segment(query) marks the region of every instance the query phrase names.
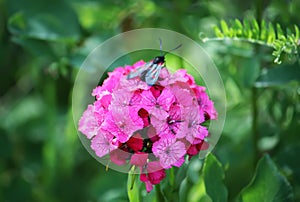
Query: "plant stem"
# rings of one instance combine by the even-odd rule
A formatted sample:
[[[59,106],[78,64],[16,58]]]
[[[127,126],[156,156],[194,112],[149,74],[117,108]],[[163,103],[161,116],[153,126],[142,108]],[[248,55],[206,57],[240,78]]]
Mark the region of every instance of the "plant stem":
[[[257,163],[259,157],[258,142],[259,137],[258,136],[258,130],[257,126],[258,118],[257,120],[258,114],[257,98],[258,99],[257,93],[257,89],[256,87],[252,87],[252,122],[252,134],[253,142],[254,160],[254,166],[256,165],[256,161]]]
[[[157,201],[160,202],[164,202],[165,201],[164,198],[163,193],[162,195],[160,184],[156,184],[158,185],[155,185],[156,197]]]
[[[221,41],[227,41],[225,40],[236,41],[243,42],[252,43],[264,46],[271,48],[275,48],[274,47],[273,43],[266,42],[262,40],[256,39],[252,39],[237,37],[231,37],[233,38],[227,37],[222,37],[224,38],[218,37],[214,37],[216,38],[203,38],[202,41],[204,43],[208,42]]]

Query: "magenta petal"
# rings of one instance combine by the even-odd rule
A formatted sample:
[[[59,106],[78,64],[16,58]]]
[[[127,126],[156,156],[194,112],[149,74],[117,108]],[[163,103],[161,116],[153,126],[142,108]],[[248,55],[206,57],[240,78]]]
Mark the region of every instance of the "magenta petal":
[[[169,74],[163,71],[161,71],[161,76],[159,76],[163,79],[160,82],[161,85],[166,86],[173,84],[175,84],[177,82],[181,82],[186,83],[189,79],[188,75],[186,74],[186,70],[179,70],[177,71],[173,74]]]
[[[146,153],[142,153],[142,152],[140,153],[136,153],[132,155],[130,160],[130,164],[142,167],[142,166],[146,165],[148,157],[148,154]]]
[[[91,147],[95,152],[97,156],[102,157],[109,153],[115,149],[117,148],[117,146],[113,144],[113,137],[115,137],[111,134],[101,130],[99,130],[96,136],[94,136],[91,142]]]
[[[155,161],[153,162],[149,162],[147,166],[148,166],[147,168],[148,174],[147,176],[149,180],[152,184],[159,184],[160,182],[160,181],[164,179],[166,175],[165,170],[162,168],[161,167],[159,162]]]
[[[115,136],[116,136],[117,140],[121,142],[122,143],[126,142],[130,137],[129,133],[126,133],[119,128],[116,124],[116,122],[112,116],[110,112],[109,112],[106,117],[102,125],[101,126],[102,129],[107,131],[111,133]],[[132,132],[131,135],[133,134]]]
[[[119,149],[115,149],[117,150],[112,150],[114,151],[110,152],[110,160],[114,163],[118,165],[122,165],[127,163],[126,162],[129,158],[130,154],[129,153]]]
[[[89,139],[90,139],[94,136],[95,136],[100,126],[99,121],[98,123],[97,115],[95,115],[94,110],[94,106],[90,104],[83,114],[79,121],[79,125],[78,130],[84,134]]]
[[[104,81],[102,85],[102,89],[109,90],[107,91],[113,92],[118,85],[121,78],[122,76],[123,78],[124,69],[122,68],[116,68],[113,72],[109,72],[108,75],[109,77],[106,79]]]
[[[153,187],[153,185],[149,180],[147,174],[142,173],[141,175],[140,173],[140,181],[144,182],[146,189],[148,193],[152,191]]]
[[[143,139],[139,133],[136,134],[129,139],[126,143],[128,147],[132,149],[133,151],[137,152],[141,150],[142,150],[143,146]]]
[[[185,161],[184,157],[182,156],[178,161],[173,164],[173,165],[177,167],[181,167],[182,165]]]
[[[164,88],[163,86],[159,85],[155,85],[151,86],[150,90],[152,94],[156,99],[161,95],[162,91]]]
[[[121,107],[128,107],[130,105],[130,101],[133,95],[133,93],[126,90],[127,89],[121,89],[123,90],[118,90],[113,93],[112,98],[111,106],[112,108]]]
[[[98,99],[100,95],[103,91],[102,87],[101,86],[97,86],[97,87],[93,89],[92,93],[92,97],[93,96],[97,97],[95,98]]]
[[[155,185],[155,184],[159,184],[161,180],[165,178],[166,175],[164,170],[158,170],[160,171],[152,172],[153,173],[148,173],[148,178],[151,183]]]
[[[161,166],[164,168],[167,168],[174,164],[181,158],[184,156],[186,152],[184,143],[179,141],[178,140],[177,142],[175,137],[169,137],[171,136],[163,138],[153,144],[152,150],[154,155],[159,158]]]
[[[175,102],[175,98],[174,95],[170,89],[166,88],[165,87],[161,94],[158,98],[157,101],[160,105],[161,106],[167,111],[168,111],[171,105]]]
[[[145,182],[146,190],[148,193],[152,191],[153,187],[153,184],[149,181],[147,181]]]
[[[156,99],[155,98],[151,92],[150,90],[146,90],[148,91],[144,91],[140,94],[141,98],[140,102],[142,103],[143,108],[147,110],[148,111],[149,111],[154,107],[156,103]]]
[[[148,173],[157,172],[155,171],[163,170],[163,168],[160,164],[160,162],[156,161],[151,161],[153,162],[149,162],[147,165],[147,171]]]
[[[214,109],[214,104],[209,98],[205,91],[205,88],[199,86],[194,88],[193,89],[196,95],[199,107],[199,109],[207,113],[209,117],[209,119],[216,119],[217,117],[217,113],[215,107]]]
[[[140,181],[144,182],[148,181],[147,175],[143,173],[141,174],[140,175]]]
[[[145,61],[141,60],[132,65],[133,69],[136,69],[140,67],[141,66],[145,65],[147,63]]]
[[[169,133],[168,127],[168,123],[167,125],[166,121],[160,119],[155,116],[152,116],[150,121],[151,121],[152,126],[155,128],[156,132],[156,134],[165,133]]]
[[[139,79],[138,78],[130,79],[129,80],[125,77],[123,77],[122,79],[121,77],[120,84],[120,88],[123,87],[121,88],[126,88],[127,90],[132,92],[138,90],[142,89],[143,90],[148,90],[150,87],[146,82],[142,81]]]
[[[191,156],[193,156],[197,154],[198,154],[199,151],[198,150],[196,146],[197,145],[190,145],[190,146],[187,151],[187,154]]]
[[[196,106],[196,102],[195,104],[196,99],[194,95],[195,94],[192,94],[190,90],[186,89],[176,85],[171,89],[174,94],[176,99],[177,99],[178,103],[183,106],[186,107]]]

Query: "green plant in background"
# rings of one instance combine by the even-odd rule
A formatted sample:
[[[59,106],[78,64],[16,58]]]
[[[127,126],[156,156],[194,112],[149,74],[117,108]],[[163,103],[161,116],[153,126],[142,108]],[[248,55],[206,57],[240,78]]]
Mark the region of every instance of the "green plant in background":
[[[231,21],[229,25],[223,20],[220,21],[220,28],[217,26],[213,27],[216,35],[218,37],[214,39],[210,38],[203,38],[203,43],[212,40],[224,40],[228,39],[245,41],[251,43],[255,43],[260,45],[272,47],[274,50],[272,54],[275,57],[274,62],[278,64],[282,62],[281,58],[286,54],[290,60],[295,59],[292,61],[299,60],[299,52],[300,42],[299,29],[297,25],[294,25],[294,31],[291,31],[288,27],[285,33],[277,22],[276,26],[263,20],[259,23],[256,19],[248,20],[244,20],[243,23],[240,20],[236,19]]]
[[[71,1],[3,0],[0,3],[0,97],[0,194],[0,201],[129,201],[137,201],[139,196],[144,196],[143,200],[154,201],[158,191],[163,197],[185,201],[250,201],[264,199],[268,201],[300,201],[300,186],[299,159],[300,145],[299,132],[300,128],[299,67],[299,16],[300,2],[275,0],[246,2],[240,1],[152,1]],[[201,43],[203,38],[206,42],[203,46],[214,60],[223,78],[228,97],[228,110],[226,123],[223,134],[214,151],[203,161],[195,160],[181,169],[168,172],[170,179],[164,179],[162,186],[147,196],[136,182],[126,195],[126,176],[110,170],[106,172],[104,167],[90,157],[80,144],[73,125],[70,107],[70,95],[75,76],[83,60],[95,46],[111,36],[127,30],[145,27],[161,27],[178,31]],[[141,58],[130,58],[128,62],[132,63]],[[209,37],[199,37],[199,33],[204,33]],[[257,20],[228,20],[231,19],[253,19]]]

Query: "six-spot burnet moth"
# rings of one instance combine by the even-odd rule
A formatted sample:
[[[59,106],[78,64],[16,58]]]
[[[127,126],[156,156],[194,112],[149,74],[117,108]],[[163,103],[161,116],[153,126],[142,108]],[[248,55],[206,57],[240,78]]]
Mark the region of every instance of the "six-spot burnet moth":
[[[134,70],[127,75],[127,79],[131,79],[139,76],[141,80],[145,82],[149,85],[151,86],[155,84],[158,79],[161,69],[164,67],[165,63],[165,55],[169,52],[173,51],[181,47],[183,45],[181,44],[176,47],[172,49],[164,54],[162,53],[161,56],[157,56],[151,61]],[[160,43],[160,47],[161,53],[162,51],[162,43],[161,39],[159,39]]]

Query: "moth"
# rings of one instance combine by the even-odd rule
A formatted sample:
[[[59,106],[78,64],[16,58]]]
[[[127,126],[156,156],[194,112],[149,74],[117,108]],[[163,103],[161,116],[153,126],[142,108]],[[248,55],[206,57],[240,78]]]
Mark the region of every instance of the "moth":
[[[134,70],[127,75],[127,79],[131,79],[139,76],[141,80],[145,82],[149,85],[151,86],[155,84],[158,79],[160,72],[163,67],[165,67],[165,55],[169,52],[173,51],[181,47],[183,45],[181,44],[176,47],[172,49],[164,54],[163,53],[159,56],[157,56],[151,61]],[[160,49],[162,53],[162,42],[160,38]]]

